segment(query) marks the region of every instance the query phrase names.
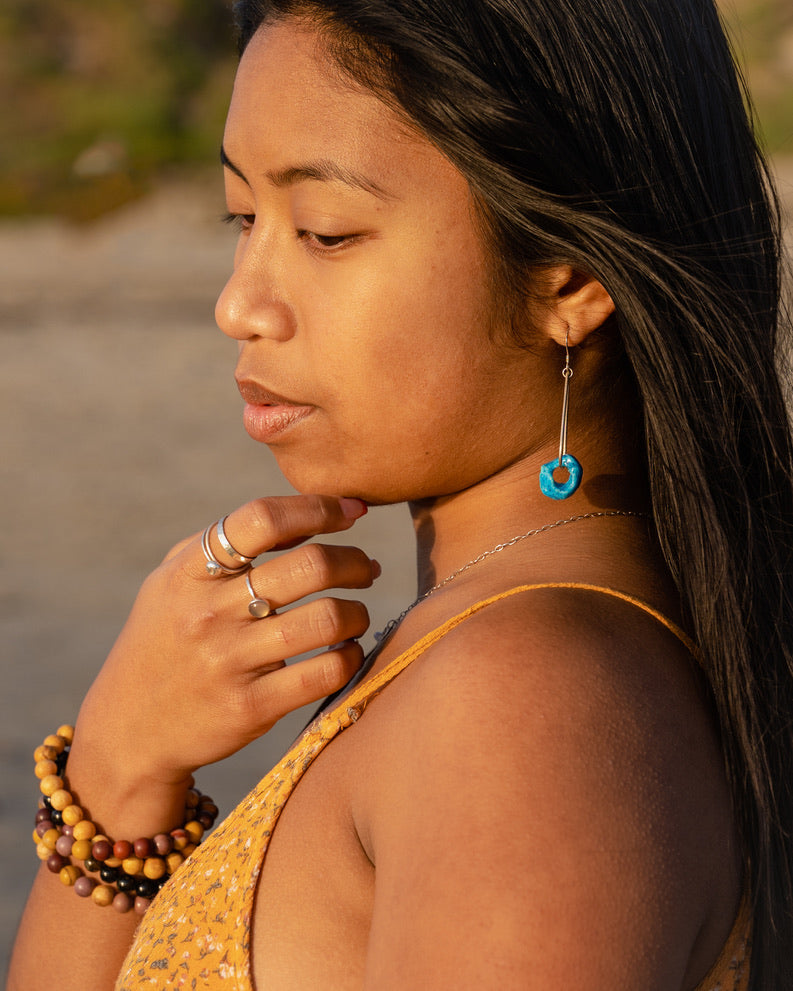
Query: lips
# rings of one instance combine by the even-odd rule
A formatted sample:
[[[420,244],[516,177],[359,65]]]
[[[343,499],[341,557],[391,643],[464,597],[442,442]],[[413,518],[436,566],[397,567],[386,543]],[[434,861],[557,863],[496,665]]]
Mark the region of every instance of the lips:
[[[315,406],[290,399],[273,392],[250,379],[238,379],[238,386],[240,393],[246,404],[243,417],[245,429],[252,438],[262,443],[269,444],[276,442],[284,434],[315,411]]]

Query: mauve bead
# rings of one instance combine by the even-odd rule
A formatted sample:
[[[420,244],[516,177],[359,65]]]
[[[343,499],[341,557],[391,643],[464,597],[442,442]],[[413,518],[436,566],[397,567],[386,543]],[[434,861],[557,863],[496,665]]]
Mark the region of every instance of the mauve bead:
[[[135,856],[141,859],[145,859],[152,855],[152,842],[147,838],[139,838],[134,841],[133,845]]]
[[[153,839],[154,846],[157,854],[161,856],[165,856],[173,851],[173,840],[171,836],[165,833],[161,833],[154,836]]]
[[[64,857],[68,857],[70,856],[73,844],[71,837],[65,835],[61,835],[56,842],[55,848],[57,853]]]
[[[151,900],[140,896],[136,896],[134,903],[134,909],[136,913],[141,915],[144,914],[150,905]]]
[[[113,852],[113,848],[109,841],[105,840],[101,840],[94,843],[92,849],[92,858],[102,863],[112,856]]]
[[[68,860],[57,852],[50,855],[46,862],[47,869],[52,873],[59,873],[68,864]]]
[[[132,844],[124,840],[116,842],[113,846],[113,853],[114,857],[120,860],[124,860],[131,856],[133,849]]]
[[[40,821],[37,825],[35,831],[39,838],[43,837],[46,832],[54,827],[53,822],[48,818]]]
[[[77,879],[74,884],[74,890],[77,895],[84,898],[90,897],[94,888],[97,883],[94,879],[83,876]]]
[[[113,899],[112,905],[115,910],[121,913],[128,913],[133,907],[133,901],[131,897],[123,892],[118,892]]]
[[[37,810],[35,821],[36,825],[45,820],[49,821],[50,814],[50,810],[46,808],[41,808]]]
[[[65,824],[61,827],[62,835],[72,838],[74,830],[74,826],[69,824]]]

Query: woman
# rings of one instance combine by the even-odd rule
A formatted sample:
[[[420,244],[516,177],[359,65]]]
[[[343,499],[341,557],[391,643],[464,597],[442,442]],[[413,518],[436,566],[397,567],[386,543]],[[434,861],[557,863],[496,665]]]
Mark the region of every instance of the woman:
[[[649,4],[418,0],[238,3],[242,56],[222,147],[230,217],[241,226],[234,272],[217,305],[219,327],[239,342],[238,378],[248,433],[269,446],[301,497],[257,500],[176,547],[149,580],[80,713],[66,771],[72,798],[113,836],[148,836],[181,823],[193,771],[242,747],[294,707],[339,691],[286,759],[186,862],[147,907],[134,944],[135,915],[104,912],[41,870],[20,931],[10,987],[49,987],[53,972],[38,957],[55,933],[59,987],[116,987],[401,988],[784,989],[793,979],[790,818],[793,493],[790,432],[774,364],[778,313],[779,227],[717,15],[707,0]],[[360,550],[303,542],[353,525],[369,504],[409,501],[417,532],[419,593],[364,665],[357,641],[369,622],[362,604],[310,592],[368,587],[381,569]],[[273,548],[289,550],[250,569],[250,560]],[[319,648],[314,658],[285,667],[283,659]]]

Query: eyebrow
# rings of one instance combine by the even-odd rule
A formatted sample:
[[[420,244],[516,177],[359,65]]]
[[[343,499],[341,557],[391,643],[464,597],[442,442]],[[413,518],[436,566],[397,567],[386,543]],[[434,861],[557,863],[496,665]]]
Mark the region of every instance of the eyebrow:
[[[308,180],[323,182],[341,182],[353,188],[360,189],[382,200],[393,200],[395,197],[387,192],[373,180],[357,172],[328,159],[321,159],[300,165],[265,172],[265,178],[277,188],[286,188]],[[250,186],[250,183],[243,172],[228,156],[223,146],[220,147],[220,163]]]

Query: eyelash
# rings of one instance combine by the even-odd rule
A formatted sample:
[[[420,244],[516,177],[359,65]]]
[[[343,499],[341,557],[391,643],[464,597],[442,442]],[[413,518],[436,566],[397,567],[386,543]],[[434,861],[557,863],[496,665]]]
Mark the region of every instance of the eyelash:
[[[299,240],[307,242],[309,249],[319,254],[334,252],[354,242],[360,235],[321,235],[305,230],[296,231]],[[222,217],[223,222],[234,226],[241,232],[251,230],[255,221],[255,214],[237,214],[230,212]]]

